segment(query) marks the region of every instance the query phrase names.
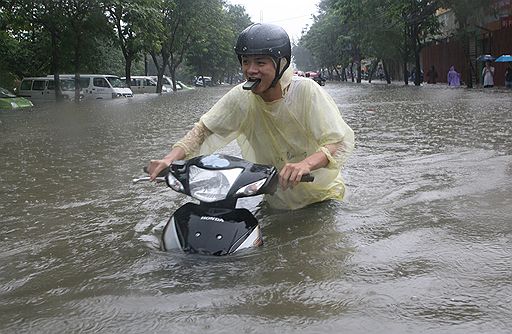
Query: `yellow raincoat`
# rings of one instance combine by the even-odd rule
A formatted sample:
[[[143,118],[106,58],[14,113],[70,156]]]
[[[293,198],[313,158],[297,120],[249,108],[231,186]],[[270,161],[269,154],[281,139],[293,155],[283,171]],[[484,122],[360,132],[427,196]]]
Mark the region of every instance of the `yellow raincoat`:
[[[344,162],[353,149],[354,143],[354,135],[352,130],[344,121],[334,101],[319,85],[309,78],[295,77],[289,68],[280,80],[284,98],[268,103],[251,91],[243,90],[241,85],[236,86],[218,101],[201,119],[205,126],[212,132],[201,145],[199,154],[210,154],[237,138],[244,159],[257,163],[275,165],[279,170],[288,162],[299,162],[315,152],[323,151],[329,159],[329,165],[312,172],[315,178],[313,183],[301,183],[292,189],[284,191],[280,189],[273,195],[267,195],[266,199],[272,207],[283,209],[296,209],[310,204],[328,199],[343,199],[345,188],[340,171]],[[337,144],[339,148],[333,157],[323,145]]]

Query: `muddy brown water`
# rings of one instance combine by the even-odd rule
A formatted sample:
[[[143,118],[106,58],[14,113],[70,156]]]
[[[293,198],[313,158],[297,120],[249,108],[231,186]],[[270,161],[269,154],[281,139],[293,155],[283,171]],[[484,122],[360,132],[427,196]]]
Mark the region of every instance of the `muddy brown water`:
[[[263,227],[264,246],[238,255],[219,258],[160,252],[155,246],[163,221],[188,199],[162,186],[130,183],[149,159],[162,156],[229,87],[208,88],[159,96],[147,94],[125,99],[59,105],[41,104],[27,111],[0,111],[0,147],[2,166],[0,174],[0,333],[379,333],[509,333],[512,326],[512,91],[452,89],[442,86],[411,87],[328,83],[325,87],[334,98],[346,120],[356,133],[356,149],[343,171],[349,191],[343,203],[326,202],[292,212],[272,211],[261,205],[258,198],[247,199],[243,204],[256,213]],[[237,155],[237,147],[231,144],[225,151]]]

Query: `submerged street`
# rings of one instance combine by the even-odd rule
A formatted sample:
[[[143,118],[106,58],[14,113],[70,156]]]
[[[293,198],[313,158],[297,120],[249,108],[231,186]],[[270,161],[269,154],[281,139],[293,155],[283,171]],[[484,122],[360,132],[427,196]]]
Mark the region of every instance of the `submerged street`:
[[[210,257],[159,251],[155,243],[167,218],[189,199],[160,184],[131,184],[149,160],[162,157],[231,86],[204,88],[161,95],[145,94],[128,98],[72,104],[42,104],[28,110],[0,111],[2,170],[0,174],[0,333],[326,333],[483,333],[504,334],[510,331],[512,307],[512,90],[450,89],[443,85],[411,86],[328,82],[325,88],[335,100],[345,120],[355,132],[356,147],[343,172],[348,190],[344,203],[327,202],[291,212],[274,211],[260,205],[260,197],[242,202],[261,220],[264,242],[263,247],[229,257]],[[223,152],[239,154],[234,144]]]

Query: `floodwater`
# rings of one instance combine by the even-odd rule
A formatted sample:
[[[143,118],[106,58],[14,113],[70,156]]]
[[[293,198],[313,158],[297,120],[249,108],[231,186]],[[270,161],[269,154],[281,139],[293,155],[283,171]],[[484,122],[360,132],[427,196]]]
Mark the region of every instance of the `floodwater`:
[[[244,202],[261,220],[264,237],[263,247],[228,257],[211,257],[159,251],[155,246],[162,224],[173,211],[188,200],[162,185],[130,183],[149,159],[161,157],[229,87],[216,87],[165,95],[140,95],[133,98],[62,105],[44,104],[27,111],[0,111],[0,148],[2,167],[0,174],[0,333],[436,333],[509,333],[512,326],[512,91],[452,89],[441,86],[414,87],[331,83],[325,87],[337,102],[344,117],[356,134],[356,149],[343,172],[349,189],[344,203],[326,202],[292,212],[272,211],[259,204],[259,197]],[[231,145],[226,152],[236,154],[238,149]]]

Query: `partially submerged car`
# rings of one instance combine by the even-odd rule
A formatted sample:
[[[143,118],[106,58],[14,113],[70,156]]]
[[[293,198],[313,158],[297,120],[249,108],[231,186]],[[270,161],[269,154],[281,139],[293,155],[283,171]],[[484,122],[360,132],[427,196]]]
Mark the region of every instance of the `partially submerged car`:
[[[9,110],[28,107],[32,107],[33,103],[29,100],[25,98],[21,97],[18,97],[7,89],[0,87],[0,110]]]
[[[50,75],[46,77],[24,77],[21,83],[16,95],[30,99],[36,103],[40,101],[56,101],[55,86],[53,75]],[[60,92],[64,100],[73,100],[75,96],[75,89],[74,80],[69,78],[61,77],[60,80]],[[83,93],[81,90],[79,98],[83,98]]]
[[[113,75],[95,74],[80,74],[79,83],[84,95],[85,99],[111,99],[123,97],[133,97],[133,92],[126,84],[126,82],[117,76]],[[60,77],[74,80],[75,76],[74,74],[61,74]]]
[[[212,86],[212,79],[211,77],[203,76],[197,76],[194,81],[195,86],[200,87]]]
[[[167,91],[172,91],[173,89],[172,81],[170,77],[166,76],[163,76],[163,87],[165,87],[169,90]],[[176,89],[179,90],[185,90],[194,89],[194,87],[189,87],[191,86],[186,85],[180,81],[176,81]],[[151,77],[155,82],[158,80],[157,76],[153,76]]]
[[[325,84],[326,79],[322,77],[320,72],[310,71],[309,71],[305,73],[305,77],[311,78],[321,86],[324,86]]]
[[[147,76],[131,76],[130,87],[134,94],[149,93],[156,93],[157,84],[157,80],[153,77]],[[162,85],[162,93],[166,93],[171,91],[172,89],[167,86],[164,81],[164,85]],[[126,77],[122,77],[121,80],[126,80]]]

